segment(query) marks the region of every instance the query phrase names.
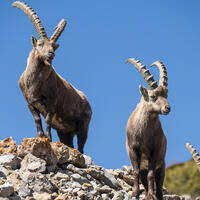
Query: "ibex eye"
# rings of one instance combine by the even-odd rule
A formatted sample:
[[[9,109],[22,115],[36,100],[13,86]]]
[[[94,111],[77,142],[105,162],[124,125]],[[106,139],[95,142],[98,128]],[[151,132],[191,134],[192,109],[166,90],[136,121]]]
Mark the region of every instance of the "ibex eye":
[[[43,43],[39,43],[38,46],[41,47],[43,46]]]
[[[155,96],[151,96],[151,99],[154,101],[156,101],[157,97]]]

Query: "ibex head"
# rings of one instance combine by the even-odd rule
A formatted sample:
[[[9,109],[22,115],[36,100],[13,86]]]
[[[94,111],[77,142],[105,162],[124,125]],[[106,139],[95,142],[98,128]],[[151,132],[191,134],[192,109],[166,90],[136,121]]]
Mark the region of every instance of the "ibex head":
[[[167,84],[168,86],[167,80],[168,80],[167,76],[167,72],[165,67],[162,62],[158,61],[154,62],[151,66],[155,65],[159,68],[160,74],[159,86],[158,86],[156,81],[154,80],[153,75],[151,75],[148,69],[146,69],[145,65],[142,65],[139,60],[137,60],[130,58],[132,59],[127,59],[126,62],[132,63],[139,71],[141,73],[145,80],[149,88],[148,90],[141,85],[139,87],[141,93],[143,97],[145,103],[148,107],[148,110],[153,113],[156,113],[166,115],[170,112],[170,106],[167,100],[168,93]]]
[[[41,60],[47,64],[51,64],[52,61],[54,57],[54,53],[55,51],[59,46],[56,42],[63,31],[66,25],[66,20],[64,19],[62,19],[56,28],[55,31],[50,38],[48,38],[43,25],[39,18],[32,8],[25,3],[19,2],[21,1],[17,1],[12,4],[12,7],[16,7],[22,10],[29,18],[33,24],[36,30],[39,37],[38,41],[34,36],[31,37],[31,41],[34,49],[37,53],[41,59]]]

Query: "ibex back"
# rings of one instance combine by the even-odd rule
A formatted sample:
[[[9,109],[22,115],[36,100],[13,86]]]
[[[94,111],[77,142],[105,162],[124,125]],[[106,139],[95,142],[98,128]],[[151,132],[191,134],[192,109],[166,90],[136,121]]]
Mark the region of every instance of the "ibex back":
[[[144,65],[141,65],[140,61],[133,59],[129,59],[126,61],[133,64],[139,71],[142,75],[149,86],[149,91],[140,85],[140,91],[142,95],[140,102],[129,118],[127,125],[127,136],[126,145],[127,149],[134,171],[134,179],[133,196],[139,199],[139,176],[146,190],[146,200],[155,199],[162,200],[162,189],[165,173],[165,162],[166,142],[166,138],[163,132],[161,124],[159,118],[159,114],[167,115],[170,111],[170,107],[167,100],[168,91],[167,88],[167,74],[166,69],[162,63],[158,61],[152,64],[158,66],[160,73],[160,78],[159,87],[153,78],[153,77],[145,67]],[[154,194],[154,180],[156,184],[156,194]]]
[[[54,53],[59,45],[55,43],[65,28],[66,22],[64,19],[61,20],[52,36],[48,38],[44,28],[40,20],[31,7],[24,3],[17,1],[11,5],[20,9],[30,18],[39,36],[39,40],[32,36],[31,39],[33,48],[29,55],[27,62],[27,66],[19,81],[19,85],[26,100],[29,108],[34,118],[37,129],[37,133],[39,137],[45,136],[42,127],[40,114],[44,115],[46,126],[46,135],[51,141],[51,127],[57,130],[60,141],[69,146],[69,147],[73,147],[73,138],[75,134],[77,134],[78,142],[78,150],[82,153],[87,138],[88,128],[92,113],[90,105],[84,94],[66,81],[59,75],[57,74],[52,66],[52,61],[54,57]]]

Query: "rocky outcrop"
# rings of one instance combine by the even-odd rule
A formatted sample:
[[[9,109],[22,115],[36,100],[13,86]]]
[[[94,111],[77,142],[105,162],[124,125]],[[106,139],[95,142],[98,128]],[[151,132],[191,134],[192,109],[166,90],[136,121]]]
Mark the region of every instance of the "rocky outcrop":
[[[123,169],[109,170],[100,166],[94,165],[91,158],[82,154],[75,149],[70,148],[59,142],[49,142],[47,138],[24,138],[18,147],[12,138],[8,138],[0,141],[0,199],[5,200],[9,199],[14,200],[22,199],[31,200],[107,200],[131,200],[131,192],[133,183],[132,168],[127,166],[123,166]],[[173,195],[167,195],[167,191],[164,190],[165,195],[164,200],[179,200],[180,197]],[[141,184],[140,191],[143,193],[144,189]],[[144,195],[142,193],[140,199],[144,199]]]

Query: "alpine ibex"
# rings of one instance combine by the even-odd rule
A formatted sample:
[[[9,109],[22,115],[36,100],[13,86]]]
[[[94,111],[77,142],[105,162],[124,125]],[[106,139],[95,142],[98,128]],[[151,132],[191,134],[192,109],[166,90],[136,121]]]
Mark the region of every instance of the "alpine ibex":
[[[146,200],[157,199],[161,200],[163,196],[162,193],[162,189],[165,173],[165,157],[167,141],[162,128],[159,118],[159,114],[167,115],[170,111],[170,106],[167,100],[168,93],[167,84],[167,74],[165,66],[159,61],[154,62],[151,66],[155,65],[159,68],[160,76],[159,87],[147,68],[137,60],[131,58],[125,61],[131,63],[139,70],[146,82],[149,88],[148,90],[140,85],[139,88],[142,95],[140,102],[129,118],[126,129],[127,135],[126,144],[127,150],[134,172],[134,176],[133,197],[139,198],[139,177],[146,190]],[[155,195],[154,188],[154,180],[156,184],[156,193]]]
[[[38,41],[33,35],[31,38],[33,48],[29,55],[26,68],[19,80],[19,85],[26,100],[29,108],[34,118],[37,129],[37,135],[41,137],[45,136],[42,126],[40,114],[42,114],[45,119],[46,127],[46,135],[51,141],[51,127],[57,130],[60,141],[70,147],[73,147],[73,138],[75,134],[77,134],[78,144],[78,149],[82,154],[87,137],[89,124],[92,113],[90,105],[84,94],[66,81],[58,74],[57,74],[52,66],[52,61],[54,57],[54,52],[59,46],[56,42],[63,31],[65,27],[66,23],[65,19],[62,19],[56,28],[55,31],[49,39],[39,18],[32,8],[25,3],[17,1],[11,5],[20,9],[29,17],[35,28],[39,37]]]
[[[200,156],[196,150],[190,143],[186,143],[186,146],[189,151],[191,154],[195,162],[196,163],[199,170],[200,172]]]

